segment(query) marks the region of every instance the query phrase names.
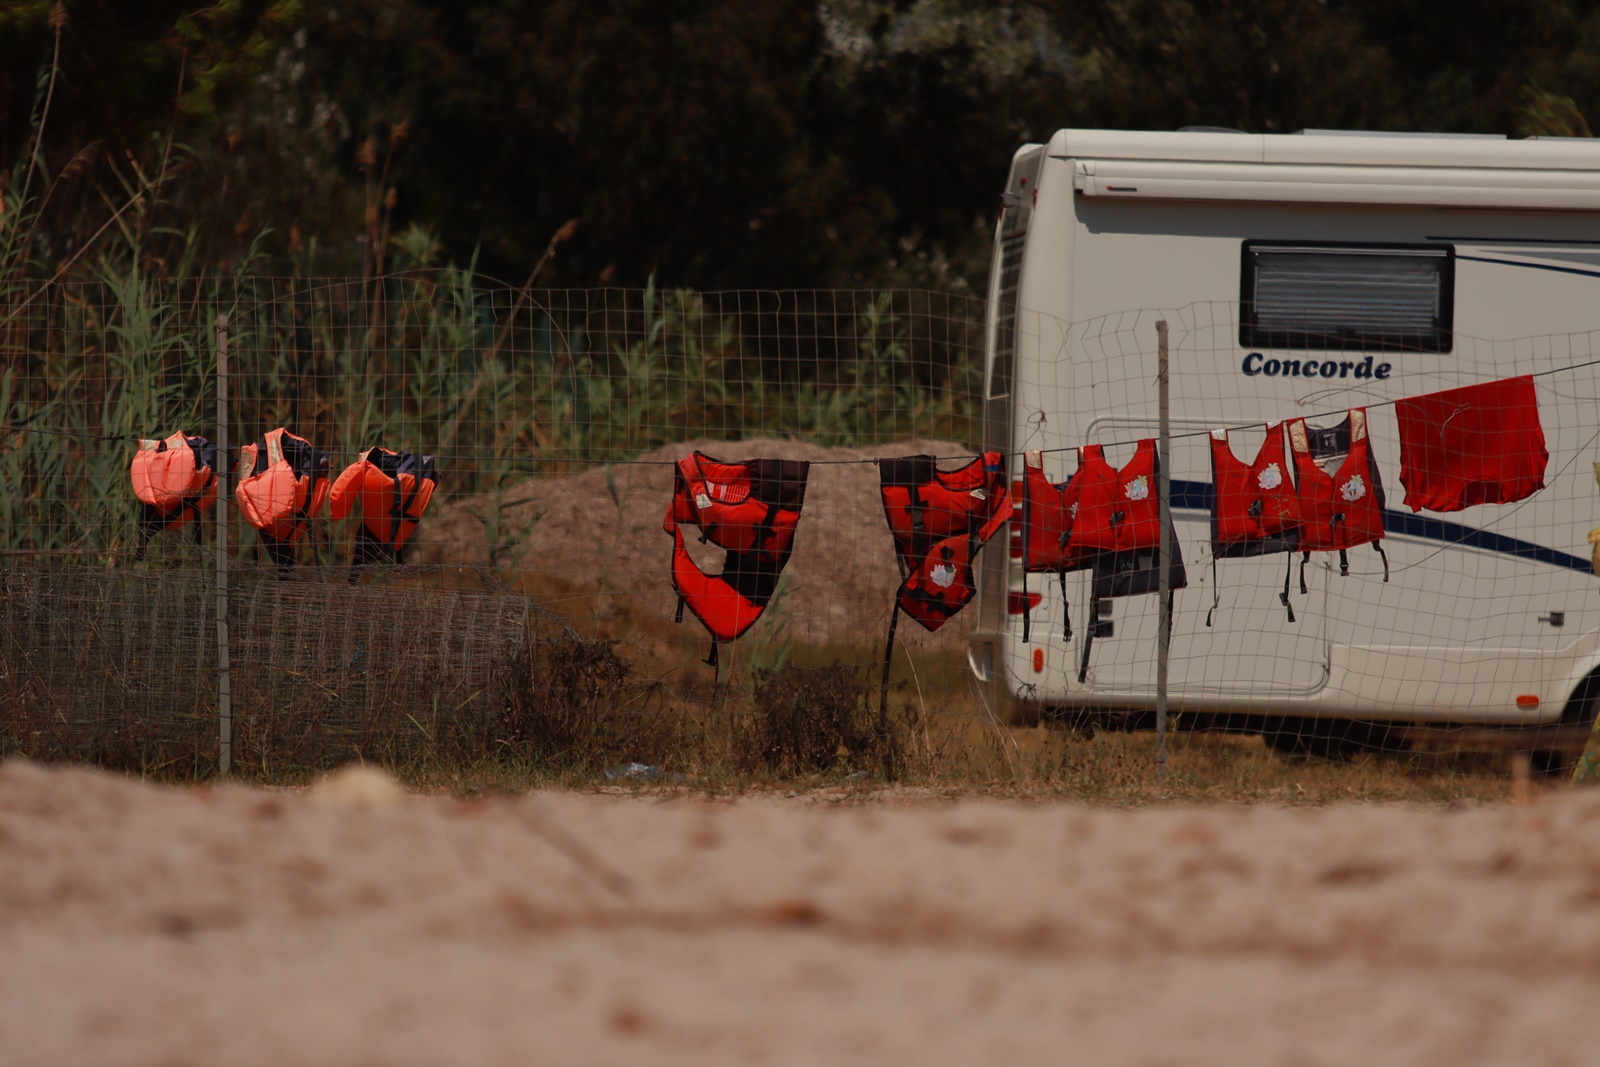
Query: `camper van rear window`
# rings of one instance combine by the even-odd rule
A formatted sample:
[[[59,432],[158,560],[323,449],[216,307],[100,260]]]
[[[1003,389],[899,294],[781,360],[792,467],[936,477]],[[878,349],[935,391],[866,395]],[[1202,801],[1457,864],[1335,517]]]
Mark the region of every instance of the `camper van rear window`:
[[[1240,342],[1243,347],[1316,350],[1349,350],[1375,352],[1447,352],[1452,347],[1454,251],[1450,245],[1353,245],[1246,241],[1243,248]]]

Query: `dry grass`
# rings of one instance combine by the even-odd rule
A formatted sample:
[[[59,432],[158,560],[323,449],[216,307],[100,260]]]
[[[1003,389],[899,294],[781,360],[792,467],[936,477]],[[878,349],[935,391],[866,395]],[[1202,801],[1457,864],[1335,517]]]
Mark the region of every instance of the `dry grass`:
[[[271,689],[277,701],[235,700],[236,774],[254,782],[293,785],[351,758],[384,764],[420,788],[459,793],[551,787],[581,789],[687,789],[714,796],[787,791],[828,801],[990,796],[1023,800],[1065,799],[1097,804],[1416,802],[1500,801],[1512,797],[1512,756],[1459,753],[1359,754],[1347,762],[1285,759],[1249,736],[1174,732],[1165,776],[1158,775],[1152,734],[1075,731],[1059,725],[1014,726],[975,689],[959,652],[897,650],[885,732],[877,708],[877,649],[868,644],[813,647],[753,635],[725,650],[720,674],[698,662],[695,627],[598,613],[569,625],[541,612],[506,660],[485,667],[486,690],[466,715],[415,691],[372,700],[351,720],[348,694]],[[95,671],[113,671],[129,694],[151,666],[138,656],[123,662],[113,647],[83,646],[77,686],[32,668],[39,631],[18,617],[5,629],[9,683],[0,694],[0,753],[114,766],[160,780],[207,778],[215,764],[215,710],[198,696],[192,708],[71,700]],[[442,689],[415,653],[392,656],[412,688]],[[643,777],[614,778],[606,773],[636,762],[652,769]],[[308,645],[290,658],[303,666],[316,658]],[[13,609],[26,600],[14,589],[4,602]]]

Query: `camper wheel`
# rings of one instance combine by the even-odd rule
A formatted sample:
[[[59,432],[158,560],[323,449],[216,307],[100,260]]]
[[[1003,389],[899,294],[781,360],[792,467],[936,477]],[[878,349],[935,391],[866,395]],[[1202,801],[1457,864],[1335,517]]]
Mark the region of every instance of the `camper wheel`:
[[[1347,724],[1338,721],[1310,718],[1282,717],[1268,719],[1263,725],[1262,736],[1266,746],[1281,756],[1300,759],[1315,758],[1344,762],[1354,756],[1357,750],[1346,735],[1344,728]]]
[[[1593,729],[1600,706],[1600,668],[1596,668],[1581,682],[1568,699],[1557,724],[1565,726],[1582,726]],[[1548,778],[1556,778],[1570,775],[1583,752],[1557,749],[1535,749],[1529,752],[1530,768],[1532,774]]]
[[[1262,729],[1263,739],[1267,746],[1278,754],[1293,758],[1314,758],[1344,762],[1363,752],[1395,751],[1396,739],[1393,724],[1365,721],[1317,718],[1276,717],[1265,720]]]

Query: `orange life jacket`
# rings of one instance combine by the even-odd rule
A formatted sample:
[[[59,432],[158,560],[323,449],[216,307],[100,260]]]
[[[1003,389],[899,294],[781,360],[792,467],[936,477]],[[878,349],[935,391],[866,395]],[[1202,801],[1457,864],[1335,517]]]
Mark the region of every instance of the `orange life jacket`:
[[[176,530],[199,517],[200,513],[214,504],[217,490],[217,449],[209,440],[180,431],[163,440],[141,439],[131,464],[130,477],[140,508],[135,559],[142,558],[150,539],[161,530]]]
[[[365,452],[333,482],[329,496],[331,518],[344,519],[359,502],[362,523],[357,532],[352,565],[357,567],[386,558],[396,563],[401,562],[401,552],[423,515],[437,485],[435,458],[373,447]]]
[[[1045,476],[1041,451],[1024,452],[1025,475],[1021,485],[1020,518],[1021,546],[1024,568],[1021,613],[1023,617],[1023,642],[1030,641],[1032,596],[1027,589],[1027,573],[1057,573],[1061,588],[1064,617],[1064,640],[1071,641],[1072,633],[1067,603],[1066,572],[1088,565],[1089,557],[1083,550],[1071,548],[1070,543],[1083,483],[1076,473],[1064,483],[1053,483]],[[1079,472],[1083,469],[1082,447],[1078,451]]]
[[[763,458],[726,464],[697,452],[677,462],[672,500],[662,526],[673,538],[672,581],[679,598],[677,620],[682,622],[682,609],[687,606],[712,635],[708,666],[718,664],[718,643],[738,639],[756,622],[776,591],[778,580],[792,553],[793,541],[803,505],[810,462]],[[681,525],[698,526],[702,539],[726,550],[724,567],[718,576],[705,575],[686,550]]]
[[[1282,422],[1266,423],[1266,437],[1254,460],[1248,464],[1234,456],[1226,429],[1212,430],[1210,443],[1213,472],[1212,557],[1214,601],[1205,624],[1210,626],[1221,595],[1217,577],[1217,559],[1251,557],[1280,552],[1292,552],[1298,544],[1301,516],[1291,467],[1285,449]],[[1286,565],[1284,587],[1279,596],[1290,623],[1296,621],[1288,597],[1290,571]]]
[[[1288,433],[1299,479],[1298,498],[1302,521],[1299,546],[1302,550],[1301,591],[1305,594],[1304,566],[1312,551],[1339,551],[1341,576],[1350,573],[1346,549],[1371,542],[1383,561],[1385,583],[1389,580],[1387,557],[1379,543],[1384,537],[1382,514],[1384,495],[1377,468],[1371,456],[1365,408],[1349,409],[1346,420],[1338,426],[1326,429],[1310,428],[1301,417],[1288,421]],[[1344,458],[1332,475],[1324,471],[1317,461],[1344,452]]]
[[[976,590],[972,567],[977,552],[1013,514],[1000,453],[990,451],[957,471],[938,471],[934,456],[923,455],[879,460],[881,497],[904,577],[897,595],[896,607],[918,621],[926,629],[934,632],[972,600]]]
[[[300,437],[280,427],[266,434],[262,441],[242,447],[238,470],[241,478],[234,493],[247,522],[259,532],[269,555],[281,568],[292,563],[292,546],[304,538],[312,520],[325,504],[330,492],[328,455]]]

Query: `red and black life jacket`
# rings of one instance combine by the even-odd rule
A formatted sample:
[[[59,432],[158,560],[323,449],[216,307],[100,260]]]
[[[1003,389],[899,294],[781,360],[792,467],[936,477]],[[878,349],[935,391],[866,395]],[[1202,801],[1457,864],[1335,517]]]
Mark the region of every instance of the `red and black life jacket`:
[[[972,565],[978,551],[1013,514],[1000,453],[990,451],[957,471],[939,471],[934,456],[924,455],[879,460],[881,496],[903,576],[895,605],[930,631],[936,631],[972,599],[976,591]]]
[[[150,540],[161,530],[177,530],[192,521],[196,522],[195,535],[198,544],[200,530],[198,524],[200,513],[214,504],[217,490],[217,448],[210,440],[180,431],[163,440],[141,439],[131,464],[130,477],[140,508],[135,559],[142,559]]]
[[[1383,561],[1384,582],[1389,580],[1387,557],[1379,543],[1384,537],[1382,518],[1384,495],[1377,468],[1371,454],[1365,408],[1350,409],[1345,420],[1337,426],[1324,429],[1310,427],[1299,417],[1286,423],[1298,479],[1297,497],[1302,521],[1298,546],[1302,550],[1301,591],[1305,594],[1304,565],[1312,551],[1339,551],[1341,576],[1349,573],[1347,549],[1371,542]],[[1342,455],[1343,459],[1330,474],[1318,462]]]
[[[1056,573],[1061,586],[1064,617],[1064,640],[1070,641],[1072,633],[1067,601],[1065,574],[1088,565],[1089,556],[1084,550],[1071,548],[1070,543],[1083,482],[1076,474],[1063,483],[1053,483],[1045,476],[1041,451],[1024,452],[1024,478],[1021,483],[1020,518],[1013,519],[1021,526],[1021,549],[1024,565],[1022,600],[1023,642],[1030,640],[1032,598],[1028,592],[1026,575],[1030,573]],[[1083,466],[1082,447],[1077,450],[1080,472]]]
[[[1266,423],[1266,437],[1253,462],[1247,464],[1233,454],[1226,428],[1211,431],[1211,452],[1214,496],[1212,520],[1212,539],[1214,604],[1206,620],[1209,627],[1218,602],[1219,590],[1216,580],[1216,559],[1252,557],[1281,552],[1290,553],[1297,547],[1301,520],[1292,468],[1286,454],[1282,422]],[[1295,621],[1288,597],[1289,572],[1286,567],[1284,588],[1279,597],[1290,623]]]
[[[1100,611],[1103,600],[1159,592],[1160,584],[1161,513],[1158,486],[1160,470],[1155,439],[1140,439],[1130,460],[1120,469],[1111,467],[1100,444],[1080,447],[1080,468],[1073,481],[1080,481],[1078,508],[1068,547],[1082,554],[1093,571],[1089,621],[1080,663],[1079,682],[1085,682],[1094,639],[1109,635],[1111,623],[1102,621]],[[1179,542],[1169,521],[1168,531],[1171,554],[1168,569],[1168,588],[1175,591],[1187,587],[1186,571]]]
[[[399,564],[401,551],[424,514],[438,481],[434,457],[373,447],[365,452],[333,482],[329,496],[331,518],[344,519],[359,502],[362,519],[356,538],[351,566],[356,567],[386,559]]]
[[[755,623],[772,598],[782,571],[789,559],[804,500],[810,462],[764,458],[725,464],[697,452],[677,462],[672,501],[664,521],[664,530],[673,536],[672,579],[679,597],[677,620],[681,622],[685,604],[713,636],[707,664],[716,666],[718,642],[736,640]],[[701,571],[685,548],[682,524],[699,527],[701,539],[727,550],[723,571],[714,577]]]
[[[270,558],[282,569],[292,564],[292,546],[303,538],[317,512],[322,509],[330,494],[330,461],[327,453],[313,447],[308,441],[280,427],[266,434],[261,441],[242,447],[238,470],[241,477],[234,494],[248,523],[257,530]]]

